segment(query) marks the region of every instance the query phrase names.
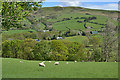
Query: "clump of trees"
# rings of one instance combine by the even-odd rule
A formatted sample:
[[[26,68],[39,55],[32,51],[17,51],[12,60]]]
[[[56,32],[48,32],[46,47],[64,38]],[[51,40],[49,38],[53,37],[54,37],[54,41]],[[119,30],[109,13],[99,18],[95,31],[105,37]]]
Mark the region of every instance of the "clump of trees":
[[[2,57],[7,58],[17,58],[29,60],[53,60],[58,61],[56,60],[65,61],[75,61],[73,60],[82,61],[92,61],[101,62],[105,60],[107,58],[105,57],[104,56],[103,49],[100,47],[99,46],[101,45],[99,41],[100,41],[99,38],[95,37],[90,37],[89,40],[88,46],[87,48],[85,44],[83,44],[76,42],[71,42],[63,40],[55,40],[49,41],[43,40],[38,42],[30,38],[23,40],[7,40],[2,43]],[[112,57],[112,61],[115,61],[114,57],[110,56],[110,60]]]
[[[59,60],[64,61],[68,60],[70,61],[77,60],[79,61],[86,60],[86,56],[87,56],[84,50],[84,45],[76,42],[71,42],[59,40],[45,41],[40,41],[38,42],[34,40],[29,38],[30,39],[20,40],[7,40],[2,43],[2,57],[9,58],[17,58],[29,60]]]
[[[118,61],[118,58],[116,57],[119,57],[118,53],[119,55],[118,50],[118,30],[114,28],[116,28],[116,27],[113,23],[108,20],[107,21],[107,26],[106,24],[104,31],[103,29],[104,32],[103,37],[104,35],[103,40],[104,40],[103,43],[104,43],[103,46],[104,57],[106,62],[108,62],[114,60]]]

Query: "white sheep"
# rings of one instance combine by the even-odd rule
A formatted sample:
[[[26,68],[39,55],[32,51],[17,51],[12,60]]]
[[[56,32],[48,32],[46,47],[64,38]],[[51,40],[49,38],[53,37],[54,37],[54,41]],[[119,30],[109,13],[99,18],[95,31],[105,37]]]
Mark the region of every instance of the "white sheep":
[[[56,65],[57,65],[60,63],[58,62],[53,63]]]
[[[67,61],[66,64],[69,64]]]
[[[39,62],[39,66],[45,67],[45,65],[42,61],[40,64]]]
[[[23,61],[20,61],[20,63],[23,63]]]
[[[51,63],[51,61],[48,62]]]
[[[73,62],[78,62],[76,60]]]

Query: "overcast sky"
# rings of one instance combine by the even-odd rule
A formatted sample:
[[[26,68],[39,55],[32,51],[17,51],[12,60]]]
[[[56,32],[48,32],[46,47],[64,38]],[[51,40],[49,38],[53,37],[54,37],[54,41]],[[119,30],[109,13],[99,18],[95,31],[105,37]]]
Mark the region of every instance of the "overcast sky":
[[[118,4],[119,0],[45,0],[43,3],[43,7],[48,7],[61,6],[61,7],[72,6],[82,7],[94,9],[98,9],[109,10],[118,10]]]

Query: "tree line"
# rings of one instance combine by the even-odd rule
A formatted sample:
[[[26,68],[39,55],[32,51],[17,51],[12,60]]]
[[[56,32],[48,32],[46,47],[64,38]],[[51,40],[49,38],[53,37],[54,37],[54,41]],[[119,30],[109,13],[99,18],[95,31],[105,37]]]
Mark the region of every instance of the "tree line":
[[[97,41],[100,39],[94,37],[90,39],[91,41],[91,43],[88,43],[92,45],[91,47],[86,47],[84,44],[76,42],[72,42],[61,40],[55,40],[49,41],[43,40],[38,42],[30,38],[23,40],[7,40],[2,43],[2,57],[7,58],[16,58],[28,60],[45,60],[62,61],[75,61],[73,60],[82,61],[91,61],[100,62],[105,61],[105,59],[104,55],[103,50],[99,45]],[[113,56],[109,58],[113,60],[111,61],[115,61],[116,60],[115,56]]]

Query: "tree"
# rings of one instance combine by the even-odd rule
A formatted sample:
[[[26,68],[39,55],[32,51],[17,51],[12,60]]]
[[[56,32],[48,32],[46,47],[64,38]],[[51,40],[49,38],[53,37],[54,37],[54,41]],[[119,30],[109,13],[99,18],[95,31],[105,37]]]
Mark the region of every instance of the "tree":
[[[23,26],[20,24],[20,20],[21,21],[27,17],[25,16],[28,16],[30,12],[35,11],[40,7],[41,7],[41,4],[39,4],[43,1],[42,0],[38,2],[2,2],[2,28],[8,30],[12,27],[16,27],[19,28]]]
[[[85,48],[84,44],[82,44],[75,42],[63,41],[63,43],[67,46],[68,50],[69,55],[68,53],[68,59],[66,60],[73,61],[75,60],[80,61],[85,60],[87,55],[86,54],[84,48]]]
[[[114,53],[117,53],[118,47],[117,49],[118,45],[117,39],[118,41],[117,34],[118,36],[117,32],[118,31],[114,29],[116,28],[114,24],[115,23],[113,23],[108,20],[107,19],[107,24],[105,30],[104,31],[104,35],[103,33],[104,37],[103,39],[104,39],[103,49],[104,55],[104,61],[108,62],[110,58],[111,57],[116,56],[116,59],[114,60],[117,60],[117,54]]]
[[[91,60],[89,61],[93,60],[97,61],[101,59],[101,55],[100,57],[101,54],[99,50],[100,49],[99,45],[101,45],[101,42],[99,37],[97,37],[87,36],[89,40],[89,45],[91,45],[91,52],[89,60]]]
[[[68,50],[68,49],[62,41],[53,40],[51,44],[52,52],[52,56],[54,60],[63,60],[63,61],[67,60]]]
[[[28,59],[29,60],[34,59],[33,49],[36,43],[36,41],[30,38],[26,39],[25,39],[22,44],[22,52],[24,53],[20,54],[23,56],[20,56],[24,59]]]
[[[41,42],[37,42],[33,49],[33,52],[35,56],[36,61],[37,60],[48,60],[50,56],[50,54],[49,54],[51,50],[50,45],[51,44],[47,41],[39,41]]]
[[[10,41],[7,40],[3,42],[2,45],[3,46],[2,51],[2,56],[5,57],[19,58],[20,58],[22,51],[21,45],[23,41],[19,40],[10,40],[12,41],[8,40]]]

